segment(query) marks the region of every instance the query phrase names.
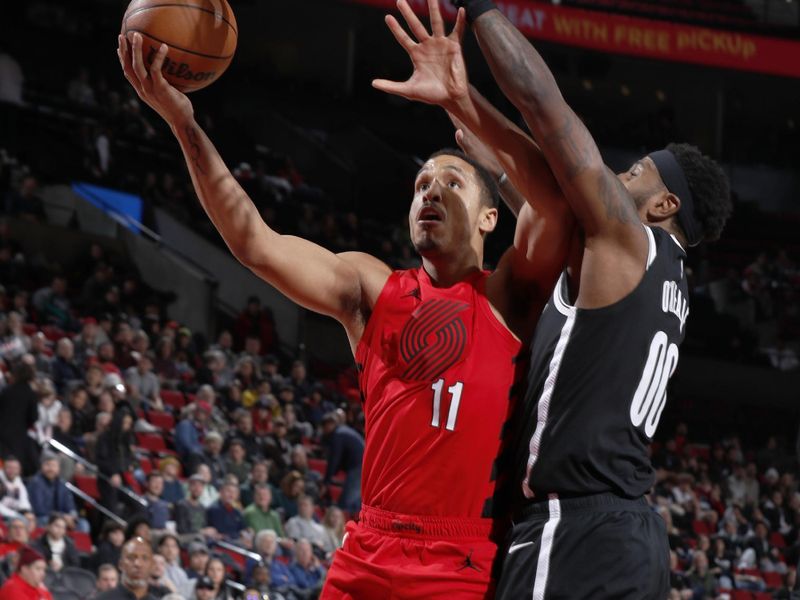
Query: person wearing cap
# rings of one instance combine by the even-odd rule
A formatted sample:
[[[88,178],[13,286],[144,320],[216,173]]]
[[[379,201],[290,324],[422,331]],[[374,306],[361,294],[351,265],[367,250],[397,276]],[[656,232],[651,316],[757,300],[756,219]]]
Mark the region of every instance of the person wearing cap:
[[[44,556],[29,546],[23,546],[20,551],[16,572],[6,581],[0,589],[0,600],[52,600],[52,596],[45,586],[44,582],[47,565]]]
[[[202,577],[210,556],[208,546],[202,541],[196,540],[189,543],[187,549],[188,559],[189,563],[186,569],[186,573],[189,580],[196,580]]]
[[[196,600],[213,600],[216,596],[215,586],[214,583],[210,577],[206,575],[202,575],[197,579],[194,587]]]

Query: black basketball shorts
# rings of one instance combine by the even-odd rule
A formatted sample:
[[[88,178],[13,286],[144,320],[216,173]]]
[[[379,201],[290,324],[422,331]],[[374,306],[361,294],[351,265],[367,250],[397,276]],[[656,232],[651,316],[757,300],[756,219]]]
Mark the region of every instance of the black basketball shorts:
[[[554,494],[547,500],[530,505],[510,532],[506,546],[496,599],[504,600],[666,600],[669,592],[669,550],[665,524],[644,499],[628,500],[609,493],[561,500]]]

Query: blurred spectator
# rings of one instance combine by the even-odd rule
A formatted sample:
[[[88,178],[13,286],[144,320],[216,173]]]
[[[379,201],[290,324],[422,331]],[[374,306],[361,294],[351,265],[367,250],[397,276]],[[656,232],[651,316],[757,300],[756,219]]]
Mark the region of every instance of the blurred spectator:
[[[124,527],[115,521],[106,521],[103,525],[97,543],[97,550],[93,555],[91,561],[92,565],[96,568],[100,568],[103,564],[118,565],[120,560],[122,547],[125,541],[125,534]]]
[[[225,473],[235,475],[238,481],[244,481],[248,478],[251,468],[251,464],[245,460],[246,454],[245,444],[240,438],[236,437],[231,440],[229,446],[225,463]]]
[[[136,462],[133,450],[134,437],[133,432],[134,417],[127,407],[120,407],[114,412],[109,430],[100,435],[97,441],[96,452],[97,468],[110,482],[106,482],[103,478],[97,480],[102,504],[115,512],[121,512],[119,504],[123,497],[117,491],[124,483],[124,477],[126,473],[130,473]]]
[[[32,296],[32,304],[46,323],[53,324],[65,330],[70,330],[72,325],[71,310],[71,303],[67,296],[67,279],[61,275],[55,275],[52,279],[50,285],[39,289]],[[68,359],[72,360],[72,352],[70,351]]]
[[[98,568],[96,583],[97,594],[108,591],[118,586],[119,582],[119,573],[116,567],[113,564],[105,563]]]
[[[187,575],[190,580],[196,580],[200,577],[202,577],[210,557],[208,548],[204,542],[200,541],[190,542],[187,549],[189,564],[186,570]]]
[[[164,483],[164,490],[160,497],[169,504],[173,506],[177,505],[185,496],[184,488],[178,478],[180,467],[178,460],[171,456],[161,459],[159,465],[159,469],[163,477]]]
[[[3,467],[0,471],[0,489],[3,493],[0,503],[0,513],[4,518],[22,516],[28,519],[35,519],[26,488],[21,477],[21,462],[14,455],[7,455],[4,460]]]
[[[321,589],[326,573],[325,568],[320,563],[313,553],[311,544],[308,540],[302,539],[295,544],[294,561],[288,566],[297,587],[304,590],[317,590]]]
[[[164,557],[165,561],[165,574],[175,587],[178,592],[187,598],[191,595],[192,585],[180,563],[180,549],[179,540],[177,536],[171,533],[165,533],[161,537],[158,543],[158,553]]]
[[[88,532],[88,525],[83,519],[79,519],[72,494],[66,487],[64,482],[60,477],[60,465],[57,457],[50,453],[44,453],[40,462],[41,466],[40,471],[28,481],[27,486],[31,505],[39,526],[45,526],[53,512],[60,513],[64,518],[69,529],[77,529]]]
[[[153,554],[149,543],[140,538],[133,538],[124,544],[119,564],[119,568],[121,573],[120,582],[116,587],[97,596],[95,600],[128,600],[132,597],[139,599],[158,598],[165,595],[165,590],[159,586],[150,585],[150,579],[153,568]]]
[[[229,444],[232,444],[234,440],[238,440],[241,444],[245,454],[245,458],[249,460],[254,460],[262,455],[261,445],[258,437],[253,430],[253,421],[251,413],[243,409],[239,409],[234,413],[234,417],[236,426],[228,432]],[[240,476],[237,472],[237,477],[243,482],[246,478],[246,473]]]
[[[225,460],[221,453],[223,445],[223,438],[217,431],[211,431],[206,434],[203,445],[203,449],[201,453],[191,455],[188,460],[190,470],[195,470],[198,464],[204,464],[209,468],[211,475],[211,481],[212,485],[216,486],[220,485],[226,474],[226,469]]]
[[[335,474],[340,470],[345,471],[345,479],[342,494],[338,503],[341,508],[349,512],[354,513],[360,510],[361,498],[360,486],[361,482],[361,474],[364,446],[364,441],[361,435],[349,426],[340,424],[338,416],[334,413],[328,413],[322,420],[323,439],[328,448],[329,455],[324,484],[330,485]]]
[[[343,511],[334,505],[327,508],[322,523],[325,535],[322,549],[326,552],[326,556],[330,559],[334,551],[342,546],[345,533],[345,520]]]
[[[301,496],[298,501],[298,514],[287,520],[285,527],[286,535],[296,541],[302,539],[306,539],[314,546],[320,549],[325,549],[326,534],[324,528],[314,520],[314,504],[312,499],[308,496]]]
[[[281,551],[276,532],[270,529],[266,529],[261,531],[256,535],[254,544],[255,550],[261,557],[261,561],[256,562],[251,559],[248,559],[247,567],[248,579],[252,578],[253,572],[259,563],[269,566],[271,577],[271,583],[274,587],[283,588],[294,583],[293,577],[287,564],[277,558],[281,556]],[[292,543],[289,547],[293,547]]]
[[[289,471],[281,481],[280,490],[276,491],[274,504],[283,512],[284,517],[288,519],[298,514],[298,499],[304,495],[305,485],[303,476],[298,471]]]
[[[41,197],[37,194],[39,185],[38,181],[35,177],[28,175],[23,178],[16,187],[7,194],[5,204],[6,208],[6,212],[10,215],[32,221],[41,222],[45,222],[44,202]]]
[[[256,534],[266,529],[273,530],[282,538],[285,536],[280,516],[276,511],[271,509],[272,499],[272,493],[270,488],[266,483],[256,484],[254,495],[253,503],[246,507],[243,514],[246,525],[252,529]]]
[[[167,521],[170,520],[170,507],[161,497],[164,486],[164,481],[162,476],[158,471],[153,471],[147,475],[145,497],[148,505],[146,509],[150,526],[154,529],[158,530],[162,530],[166,529]]]
[[[32,547],[45,557],[49,569],[55,572],[59,572],[65,567],[80,567],[80,558],[73,542],[66,534],[67,525],[63,516],[58,513],[53,513],[49,518],[45,534],[33,543]]]
[[[164,556],[157,553],[153,555],[153,563],[149,581],[151,587],[158,587],[167,592],[159,595],[162,597],[177,593],[177,588],[167,575],[167,565]]]
[[[164,407],[160,394],[160,384],[157,376],[152,372],[153,364],[153,358],[149,353],[140,354],[134,351],[133,355],[137,364],[125,370],[125,381],[128,387],[130,398],[133,402],[135,408],[141,405],[144,410],[153,410],[162,411]]]
[[[255,489],[260,486],[268,484],[269,472],[270,465],[268,461],[262,459],[260,460],[254,460],[249,477],[244,484],[240,486],[240,498],[243,506],[247,506],[254,502]]]
[[[204,575],[208,577],[213,585],[213,595],[210,597],[216,600],[234,600],[230,589],[227,585],[227,578],[225,565],[221,558],[215,556],[210,558],[206,566]],[[206,583],[205,579],[197,581],[201,586]]]
[[[6,581],[0,589],[0,600],[52,600],[52,596],[45,586],[44,581],[46,569],[46,563],[44,557],[37,551],[27,546],[22,548],[18,561],[16,572]]]
[[[36,423],[34,424],[35,438],[40,445],[44,445],[53,435],[54,429],[58,420],[58,415],[63,406],[60,400],[57,399],[55,390],[51,380],[47,379],[41,379],[38,383],[38,392],[39,400],[37,408],[38,416]]]
[[[249,336],[253,336],[260,341],[260,350],[259,354],[275,352],[278,348],[274,319],[271,311],[267,308],[262,308],[260,299],[256,295],[248,298],[246,307],[239,315],[234,326],[234,332],[237,348],[244,348],[245,339]]]
[[[32,473],[35,469],[36,455],[33,441],[27,435],[28,429],[34,426],[38,418],[38,399],[33,387],[35,373],[33,365],[33,357],[27,355],[19,360],[13,371],[13,381],[0,392],[0,456],[13,455],[20,459],[23,469],[23,473]]]
[[[183,461],[188,461],[192,455],[202,455],[203,447],[200,441],[205,434],[205,430],[211,410],[211,406],[206,402],[198,401],[190,412],[189,416],[180,421],[175,430],[175,448]]]
[[[188,479],[188,492],[185,498],[177,503],[175,510],[175,516],[177,532],[182,535],[200,533],[210,537],[216,537],[216,530],[208,526],[206,507],[201,503],[200,499],[206,487],[206,481],[202,475],[196,473]]]
[[[74,356],[74,346],[71,340],[65,337],[58,340],[56,347],[56,356],[52,365],[53,381],[59,394],[63,394],[71,383],[80,381],[83,377],[80,367],[76,362]]]
[[[67,92],[67,97],[72,101],[78,104],[86,106],[95,106],[96,102],[94,90],[90,84],[90,73],[88,67],[81,67],[76,76],[69,82]]]
[[[207,517],[208,525],[214,528],[223,536],[233,540],[238,539],[240,532],[247,526],[240,512],[235,505],[235,501],[238,489],[236,485],[232,483],[224,483],[220,489],[219,499],[207,509]]]

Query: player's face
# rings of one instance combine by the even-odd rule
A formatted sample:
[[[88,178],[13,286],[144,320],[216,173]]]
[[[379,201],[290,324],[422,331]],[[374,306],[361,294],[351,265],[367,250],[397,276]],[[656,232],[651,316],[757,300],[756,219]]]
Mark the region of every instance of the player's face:
[[[626,172],[617,175],[630,194],[636,204],[636,208],[643,220],[646,219],[648,203],[656,196],[666,190],[655,165],[650,157],[645,157],[634,163]]]
[[[415,182],[414,197],[409,214],[411,240],[418,253],[423,256],[432,256],[449,252],[474,243],[481,243],[481,233],[493,229],[495,216],[486,216],[495,209],[490,209],[483,204],[481,199],[483,190],[477,174],[470,164],[455,156],[443,155],[429,160],[419,172]]]

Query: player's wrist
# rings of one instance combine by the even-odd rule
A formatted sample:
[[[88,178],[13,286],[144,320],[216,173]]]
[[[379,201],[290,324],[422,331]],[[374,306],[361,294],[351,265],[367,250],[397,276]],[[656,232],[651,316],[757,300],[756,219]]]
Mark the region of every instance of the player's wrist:
[[[472,23],[482,15],[488,11],[498,8],[493,0],[451,0],[456,7],[465,7],[468,22]]]

